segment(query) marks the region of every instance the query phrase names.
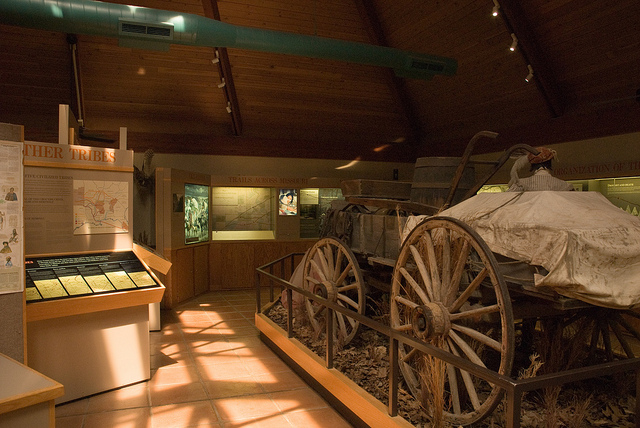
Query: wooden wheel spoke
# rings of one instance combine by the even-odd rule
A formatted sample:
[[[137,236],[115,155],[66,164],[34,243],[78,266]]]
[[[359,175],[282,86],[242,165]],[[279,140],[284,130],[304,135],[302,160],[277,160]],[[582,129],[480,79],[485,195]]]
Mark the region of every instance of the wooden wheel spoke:
[[[611,347],[611,341],[608,322],[603,321],[600,325],[601,332],[606,355],[609,361],[613,361],[613,351]]]
[[[435,249],[433,241],[429,232],[425,232],[422,236],[423,240],[425,243],[427,254],[427,260],[429,264],[432,268],[430,269],[431,277],[431,283],[432,283],[434,299],[437,301],[441,301],[442,297],[441,295],[441,291],[442,286],[439,273],[437,268],[438,264],[436,256]]]
[[[339,270],[342,265],[342,261],[343,261],[345,255],[343,251],[339,250],[337,253],[334,268],[334,275],[333,279],[334,283],[339,284],[343,281],[338,282],[338,278],[340,277]],[[351,262],[350,263],[349,261],[348,266],[353,266]]]
[[[418,268],[424,284],[427,294],[429,297],[429,301],[435,301],[435,295],[433,289],[433,285],[430,276],[419,252],[415,246],[411,244],[410,250],[414,258],[414,260]],[[408,273],[405,267],[402,267],[403,270]]]
[[[463,382],[467,391],[468,395],[473,407],[475,410],[479,409],[481,405],[472,379],[470,374],[462,369],[458,369],[463,379]],[[452,353],[457,356],[460,356],[459,352],[458,352],[453,344],[450,344],[450,348]]]
[[[502,344],[490,337],[474,329],[456,324],[452,324],[451,328],[454,330],[464,334],[469,337],[493,349],[498,352],[501,352],[502,348]]]
[[[451,396],[453,409],[454,413],[458,415],[461,414],[461,409],[459,393],[458,384],[455,366],[449,363],[446,363],[446,372],[449,383],[449,391]],[[445,344],[445,350],[451,352],[447,341]]]
[[[336,271],[336,275],[337,277],[334,282],[337,286],[343,283],[349,274],[353,266],[350,262],[338,277],[337,274],[337,269]]]
[[[618,314],[616,318],[616,321],[625,328],[626,331],[633,335],[636,339],[640,341],[640,334],[628,321]]]
[[[471,248],[469,241],[464,240],[460,253],[457,259],[452,273],[450,287],[444,303],[447,305],[451,304],[454,300],[459,287],[462,276],[466,265],[467,259],[469,256]]]
[[[316,285],[321,283],[321,281],[319,281],[315,278],[311,276],[307,275],[305,278],[307,281],[312,283]]]
[[[326,275],[318,264],[314,259],[310,259],[310,265],[312,269],[319,277],[321,282],[327,280]]]
[[[423,304],[425,304],[430,301],[433,301],[433,296],[428,287],[426,291],[429,295],[425,294],[425,290],[423,290],[420,286],[404,267],[400,267],[400,272],[407,282],[419,297]]]
[[[452,275],[451,268],[451,239],[449,231],[445,231],[442,246],[442,270],[441,275],[442,291],[440,295],[442,302],[450,292],[451,276]]]
[[[447,308],[450,313],[457,312],[460,308],[468,299],[476,289],[477,289],[488,274],[488,270],[485,266],[482,270],[474,279],[469,285],[451,305]]]
[[[413,309],[414,308],[418,306],[417,304],[401,296],[395,296],[394,299],[396,302],[401,303],[401,304]]]
[[[339,293],[357,289],[360,287],[360,284],[356,282],[352,283],[347,285],[336,287],[336,289]]]
[[[342,334],[342,337],[345,338],[348,336],[347,328],[345,322],[345,317],[342,313],[335,312],[335,315],[338,322],[338,327]]]
[[[360,305],[359,303],[344,295],[338,293],[337,298],[340,302],[341,301],[354,308],[357,309],[361,306]]]
[[[409,331],[413,330],[413,324],[409,323],[410,324],[399,325],[401,326],[394,327],[395,330],[400,331]]]
[[[419,352],[421,352],[416,348],[414,348],[406,354],[402,360],[403,363],[407,363],[409,361]]]
[[[331,246],[327,245],[324,249],[324,257],[326,261],[327,265],[327,277],[329,278],[335,275],[334,258],[333,248]],[[340,248],[336,250],[340,253]]]
[[[449,382],[450,394],[451,396],[453,409],[454,413],[458,415],[461,414],[461,410],[459,394],[457,378],[455,368],[452,364],[446,363],[446,371]]]
[[[610,323],[611,329],[619,342],[628,358],[634,358],[634,353],[628,342],[625,338],[616,320]]]
[[[482,307],[468,310],[455,313],[450,315],[450,321],[456,321],[461,319],[470,318],[478,318],[486,314],[495,313],[500,311],[500,306],[497,304]]]
[[[462,351],[469,360],[475,364],[483,367],[487,367],[485,365],[477,354],[469,345],[469,344],[456,333],[450,330],[449,336]]]
[[[326,306],[323,306],[317,307],[317,311],[314,307],[313,309],[313,304],[312,306],[312,312],[313,310],[312,318],[317,320],[322,314],[326,310]]]
[[[320,266],[324,275],[325,280],[331,277],[331,272],[329,269],[328,263],[323,249],[320,249],[322,250],[316,252],[316,253],[318,257],[316,258],[320,261]],[[329,251],[331,251],[330,248]]]

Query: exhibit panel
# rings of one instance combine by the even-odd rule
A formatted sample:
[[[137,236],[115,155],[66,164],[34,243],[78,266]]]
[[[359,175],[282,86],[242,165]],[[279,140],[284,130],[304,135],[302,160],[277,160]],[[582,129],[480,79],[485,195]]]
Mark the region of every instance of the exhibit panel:
[[[8,141],[0,140],[0,242],[2,242],[0,264],[0,305],[3,309],[0,313],[0,352],[18,361],[24,361],[25,355],[25,324],[23,311],[24,303],[23,291],[24,287],[23,257],[24,251],[24,241],[22,207],[23,199],[23,143],[19,141]],[[0,131],[5,138],[22,138],[22,128],[6,124],[0,124]]]
[[[27,339],[27,355],[29,366],[65,385],[65,394],[55,401],[61,403],[145,380],[150,379],[149,344],[149,319],[152,305],[161,302],[165,287],[146,263],[138,258],[134,249],[131,227],[132,213],[133,151],[72,145],[29,142],[25,145],[24,174],[25,198],[24,202],[26,255],[25,267]]]

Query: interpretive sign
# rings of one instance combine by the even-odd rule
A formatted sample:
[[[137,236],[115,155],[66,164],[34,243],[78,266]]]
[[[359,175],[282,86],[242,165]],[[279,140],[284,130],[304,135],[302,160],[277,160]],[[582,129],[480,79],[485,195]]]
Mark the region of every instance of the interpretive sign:
[[[0,141],[0,241],[2,245],[0,249],[0,285],[0,294],[5,293],[21,292],[23,288],[22,264],[23,256],[23,241],[22,198],[23,194],[22,143]]]
[[[27,302],[56,299],[142,288],[155,287],[159,285],[147,271],[145,267],[137,258],[132,251],[79,255],[41,257],[39,258],[27,258],[25,262],[26,270]]]

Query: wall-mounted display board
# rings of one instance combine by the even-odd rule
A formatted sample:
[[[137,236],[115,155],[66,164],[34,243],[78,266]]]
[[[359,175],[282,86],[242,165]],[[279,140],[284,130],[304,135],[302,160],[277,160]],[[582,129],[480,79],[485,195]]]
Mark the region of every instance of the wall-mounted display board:
[[[132,251],[127,252],[114,252],[82,255],[56,256],[29,258],[25,259],[26,273],[26,302],[42,301],[137,289],[160,286],[150,274]]]
[[[133,204],[133,151],[73,145],[66,145],[32,142],[25,142],[24,147],[24,207],[25,255],[34,255],[121,250],[132,249],[133,236],[131,228],[131,208]]]

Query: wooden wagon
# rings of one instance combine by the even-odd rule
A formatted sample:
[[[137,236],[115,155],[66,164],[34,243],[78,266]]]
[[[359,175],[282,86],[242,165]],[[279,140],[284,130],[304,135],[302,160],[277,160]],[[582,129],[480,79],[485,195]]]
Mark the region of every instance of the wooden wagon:
[[[481,137],[494,137],[493,132],[475,135],[470,143],[439,207],[409,200],[370,197],[366,195],[346,195],[346,207],[328,215],[324,236],[314,244],[298,268],[298,277],[305,289],[364,315],[368,288],[385,289],[389,297],[391,327],[437,346],[446,351],[509,377],[513,366],[516,344],[525,344],[535,329],[555,327],[563,335],[581,332],[590,355],[604,354],[605,358],[635,357],[629,337],[640,338],[628,316],[638,318],[635,313],[613,305],[602,306],[560,293],[549,287],[536,285],[536,275],[544,275],[546,270],[542,267],[496,253],[472,226],[461,219],[437,213],[453,203],[453,210],[462,205],[517,151],[538,152],[529,146],[513,146],[499,159],[490,173],[456,199],[456,189],[476,140]],[[502,389],[455,366],[433,358],[407,345],[398,348],[398,362],[407,387],[421,403],[433,399],[430,378],[439,374],[443,377],[442,399],[445,419],[456,426],[473,424],[491,413],[502,399]],[[358,334],[359,322],[334,311],[335,338],[346,344]],[[321,332],[325,308],[306,298],[305,305],[312,326]],[[425,215],[405,237],[401,231],[416,213]],[[383,251],[376,245],[385,240],[388,244]],[[371,238],[369,244],[362,242],[366,236]],[[361,218],[367,218],[363,227]]]

